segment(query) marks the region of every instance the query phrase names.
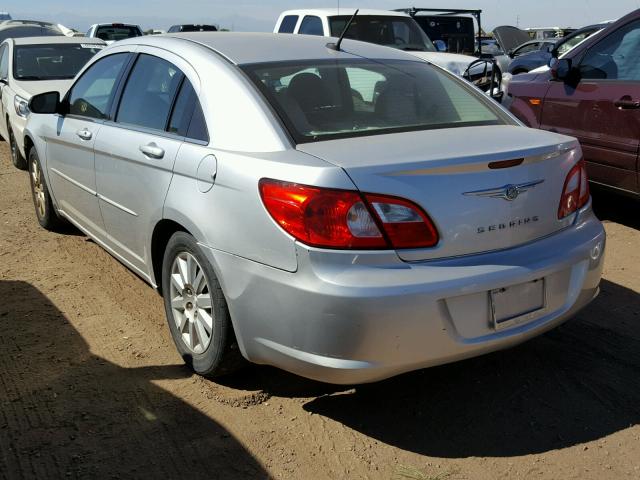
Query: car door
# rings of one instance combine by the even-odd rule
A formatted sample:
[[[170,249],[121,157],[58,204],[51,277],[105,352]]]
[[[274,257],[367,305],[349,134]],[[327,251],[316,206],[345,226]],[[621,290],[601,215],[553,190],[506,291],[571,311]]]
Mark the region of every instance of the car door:
[[[109,118],[109,108],[112,102],[115,89],[130,55],[124,52],[102,57],[86,69],[70,90],[66,98],[68,113],[63,116],[58,116],[57,127],[47,139],[46,164],[51,192],[56,201],[58,209],[89,234],[99,239],[104,239],[104,225],[98,203],[96,188],[94,154],[93,148],[96,137],[105,119]]]
[[[172,176],[174,162],[184,138],[176,132],[169,131],[169,121],[177,95],[184,82],[189,82],[182,70],[191,68],[184,61],[168,52],[147,47],[140,47],[137,57],[120,95],[113,122],[106,123],[99,132],[95,143],[97,188],[100,207],[111,247],[126,263],[145,277],[149,274],[150,254],[147,241],[150,229],[162,216],[162,207]]]
[[[6,140],[8,140],[7,118],[8,106],[7,100],[9,87],[9,55],[10,49],[8,43],[3,43],[0,47],[0,120],[0,135]]]
[[[577,137],[581,143],[591,180],[631,192],[639,192],[637,170],[640,136],[640,21],[636,20],[610,33],[572,60],[579,81],[571,83],[556,81],[552,82],[545,97],[541,120],[541,128]]]

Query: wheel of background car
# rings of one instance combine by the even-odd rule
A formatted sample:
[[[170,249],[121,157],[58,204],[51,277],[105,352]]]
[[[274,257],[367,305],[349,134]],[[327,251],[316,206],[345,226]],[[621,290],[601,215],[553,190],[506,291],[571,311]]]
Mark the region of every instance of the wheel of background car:
[[[175,344],[184,361],[198,374],[209,377],[216,377],[230,373],[242,366],[245,361],[240,352],[235,337],[226,301],[215,273],[196,241],[192,236],[184,232],[177,232],[170,238],[164,254],[162,272],[162,290],[168,323]]]
[[[10,152],[13,165],[17,168],[21,170],[27,170],[27,164],[26,160],[22,155],[20,151],[14,136],[11,125],[7,123],[7,128],[9,140]]]
[[[51,231],[57,231],[65,222],[59,217],[55,211],[41,167],[40,161],[35,148],[31,148],[28,161],[30,182],[32,197],[38,222],[44,228]]]

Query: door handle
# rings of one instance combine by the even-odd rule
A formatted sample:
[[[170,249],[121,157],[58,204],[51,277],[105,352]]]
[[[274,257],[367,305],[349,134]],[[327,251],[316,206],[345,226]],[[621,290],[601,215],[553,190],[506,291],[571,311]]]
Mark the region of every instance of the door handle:
[[[139,149],[145,156],[156,159],[160,159],[164,157],[165,151],[159,146],[152,142],[152,143],[145,145],[140,146]]]
[[[620,109],[639,109],[640,107],[640,101],[636,100],[634,100],[629,96],[625,96],[620,99],[614,103],[615,106]]]
[[[84,140],[90,140],[92,137],[92,132],[85,128],[81,129],[76,132],[77,136]]]

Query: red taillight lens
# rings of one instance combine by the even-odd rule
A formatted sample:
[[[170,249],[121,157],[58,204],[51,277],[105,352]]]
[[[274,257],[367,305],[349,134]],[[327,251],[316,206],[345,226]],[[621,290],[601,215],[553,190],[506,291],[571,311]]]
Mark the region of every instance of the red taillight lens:
[[[366,195],[362,197],[358,192],[315,187],[269,179],[261,179],[259,183],[260,194],[267,211],[282,228],[296,239],[311,246],[342,249],[422,248],[434,246],[438,241],[438,234],[429,217],[416,205],[406,200],[379,195]]]
[[[562,219],[575,212],[579,209],[586,205],[589,199],[589,189],[585,163],[582,159],[571,169],[566,178],[560,202],[558,213],[558,218]]]

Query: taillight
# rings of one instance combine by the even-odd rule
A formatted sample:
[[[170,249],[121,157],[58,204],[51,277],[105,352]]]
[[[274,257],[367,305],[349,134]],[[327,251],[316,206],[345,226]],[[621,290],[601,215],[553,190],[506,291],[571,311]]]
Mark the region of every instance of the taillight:
[[[585,163],[582,159],[570,170],[565,181],[558,212],[558,218],[562,219],[575,212],[579,209],[586,205],[589,199],[589,189]]]
[[[261,179],[259,183],[260,195],[267,210],[274,220],[287,232],[298,240],[310,246],[340,249],[366,249],[417,248],[432,247],[438,243],[438,235],[436,229],[426,213],[417,205],[407,200],[376,194],[366,194],[362,196],[360,192],[316,187],[269,179]]]

